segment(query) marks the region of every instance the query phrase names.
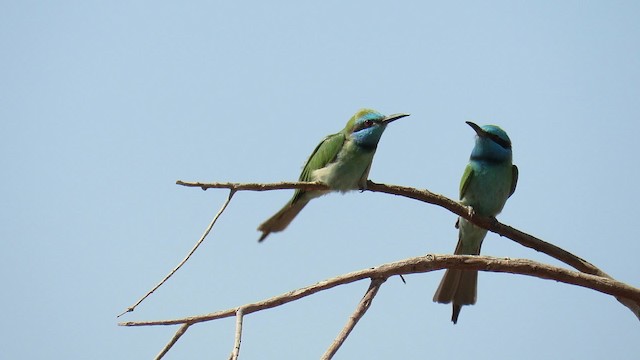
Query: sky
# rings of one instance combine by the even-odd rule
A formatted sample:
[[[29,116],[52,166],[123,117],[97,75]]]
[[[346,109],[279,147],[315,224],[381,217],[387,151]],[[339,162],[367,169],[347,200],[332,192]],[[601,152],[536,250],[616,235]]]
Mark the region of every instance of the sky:
[[[116,318],[171,270],[189,251],[227,196],[227,191],[178,187],[174,181],[276,182],[296,180],[308,155],[325,135],[338,132],[355,111],[368,106],[386,114],[405,112],[412,115],[388,125],[369,173],[372,181],[422,188],[457,199],[459,181],[473,145],[474,133],[464,121],[499,125],[509,134],[520,175],[517,189],[497,219],[583,257],[615,278],[632,285],[640,285],[640,244],[637,240],[637,205],[640,201],[637,138],[640,131],[640,4],[631,1],[343,2],[3,1],[0,5],[0,197],[1,350],[6,359],[152,359],[172,336],[177,327],[124,328],[118,321],[155,320],[203,314],[261,300],[344,273],[430,253],[452,253],[457,239],[454,215],[441,208],[400,197],[371,192],[328,195],[312,201],[287,229],[258,244],[257,226],[287,202],[293,191],[238,192],[209,237],[184,267],[132,313]],[[611,296],[557,282],[507,274],[480,273],[477,305],[463,308],[457,326],[450,322],[451,305],[434,304],[431,299],[443,273],[439,271],[389,279],[334,359],[438,358],[455,359],[471,355],[476,359],[604,358],[635,359],[638,353],[638,319]],[[342,328],[369,284],[365,280],[245,317],[240,359],[318,359]],[[194,325],[169,352],[166,359],[227,358],[233,346],[234,318]],[[554,265],[566,265],[490,233],[481,248],[484,255],[531,259]]]

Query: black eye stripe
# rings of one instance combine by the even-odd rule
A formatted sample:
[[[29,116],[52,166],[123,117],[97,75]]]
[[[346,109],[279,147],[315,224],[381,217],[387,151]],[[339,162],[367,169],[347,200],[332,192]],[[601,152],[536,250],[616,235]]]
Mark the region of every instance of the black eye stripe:
[[[373,126],[382,122],[380,120],[376,120],[370,119],[356,125],[353,130],[354,133],[361,130],[372,127]]]
[[[502,147],[506,149],[510,149],[511,147],[511,143],[507,141],[498,136],[493,134],[489,134],[490,139]]]

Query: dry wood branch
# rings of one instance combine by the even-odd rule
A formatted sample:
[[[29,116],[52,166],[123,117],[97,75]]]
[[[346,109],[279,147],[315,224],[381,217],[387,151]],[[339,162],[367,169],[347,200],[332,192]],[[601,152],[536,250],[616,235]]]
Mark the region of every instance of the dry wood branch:
[[[427,272],[449,268],[508,273],[525,275],[567,283],[588,288],[617,297],[624,297],[640,303],[640,290],[621,282],[609,278],[578,272],[525,259],[511,259],[482,256],[456,255],[426,255],[420,257],[416,257],[361,270],[331,278],[303,288],[295,290],[258,302],[243,305],[244,315],[282,305],[333,287],[369,278],[387,278],[392,276]],[[236,315],[237,307],[208,314],[168,320],[121,322],[119,326],[147,326],[189,324],[204,322]]]
[[[236,326],[234,346],[230,356],[230,360],[237,360],[239,356],[241,341],[244,312],[244,307],[239,307],[236,312]]]
[[[327,360],[332,359],[335,354],[339,349],[358,322],[364,315],[369,308],[380,287],[386,280],[386,278],[373,278],[371,283],[365,294],[361,300],[353,314],[349,318],[345,326],[321,358],[323,360]]]
[[[193,254],[202,243],[220,216],[224,211],[230,202],[232,198],[235,193],[235,189],[231,189],[227,198],[218,212],[207,227],[202,235],[190,251],[180,263],[171,271],[156,285],[142,297],[133,305],[129,307],[123,312],[116,317],[120,317],[126,313],[134,311],[137,306],[141,303],[161,286],[186,263]]]
[[[444,196],[433,193],[427,190],[418,190],[411,188],[393,185],[378,184],[368,180],[368,190],[403,196],[440,206],[470,221],[475,224],[488,230],[510,239],[524,246],[545,254],[563,262],[582,272],[612,279],[612,277],[589,262],[559,247],[507,225],[500,223],[497,219],[490,217],[482,216],[471,211],[465,206]],[[623,297],[617,297],[617,300],[626,307],[640,320],[640,303]]]
[[[465,206],[444,196],[426,190],[421,190],[409,187],[376,183],[369,180],[367,184],[367,191],[378,192],[401,196],[428,203],[442,207],[464,218],[477,225],[514,241],[524,246],[546,254],[584,273],[610,278],[613,278],[587,261],[559,247],[509,226],[501,223],[494,218],[480,215],[475,213]],[[235,190],[254,191],[262,191],[286,189],[327,190],[328,186],[318,183],[283,182],[267,184],[255,183],[215,183],[187,182],[178,180],[176,184],[191,187],[199,187],[205,190],[211,188],[223,188]],[[640,321],[640,303],[619,297],[618,301],[631,310]]]
[[[433,193],[427,190],[420,190],[408,187],[393,185],[380,184],[369,181],[367,190],[374,192],[381,192],[411,198],[420,201],[440,206],[473,223],[488,230],[510,239],[522,245],[544,253],[565,263],[580,271],[591,274],[600,276],[609,277],[608,275],[590,263],[579,257],[561,248],[501,223],[494,218],[480,215],[473,212],[467,207],[453,200],[441,195]]]
[[[166,354],[186,331],[189,328],[190,324],[183,324],[174,335],[172,338],[165,346],[155,358],[157,360],[159,360],[163,358]]]
[[[327,185],[322,183],[304,182],[290,182],[268,183],[243,183],[221,182],[208,183],[198,182],[190,182],[179,180],[177,180],[175,184],[187,187],[198,187],[203,190],[212,189],[229,189],[239,191],[261,191],[282,190],[293,189],[316,190],[330,190]]]

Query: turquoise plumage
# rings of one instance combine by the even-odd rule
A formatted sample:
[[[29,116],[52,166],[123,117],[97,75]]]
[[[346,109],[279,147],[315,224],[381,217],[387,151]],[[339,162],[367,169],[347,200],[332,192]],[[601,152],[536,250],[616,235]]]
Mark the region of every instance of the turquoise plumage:
[[[511,142],[508,136],[500,127],[493,125],[486,125],[481,127],[471,122],[466,123],[474,129],[477,135],[474,147],[460,183],[460,198],[462,204],[472,207],[475,213],[494,217],[500,213],[509,197],[513,194],[516,188],[518,177],[518,168],[512,164],[512,149]],[[432,300],[439,303],[453,303],[452,322],[456,324],[462,306],[475,304],[477,297],[477,271],[450,269],[446,272]],[[454,254],[479,255],[483,239],[488,231],[474,225],[463,218],[459,218],[455,226],[459,229],[458,241]]]

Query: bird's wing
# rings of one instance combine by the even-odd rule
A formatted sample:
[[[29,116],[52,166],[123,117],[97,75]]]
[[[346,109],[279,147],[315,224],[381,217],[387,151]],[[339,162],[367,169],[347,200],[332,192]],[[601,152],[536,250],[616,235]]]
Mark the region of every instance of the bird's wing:
[[[345,135],[342,132],[334,134],[328,136],[320,142],[309,157],[299,178],[299,182],[307,182],[312,181],[311,175],[313,171],[324,167],[331,162],[334,161],[343,145],[345,141]],[[291,202],[295,202],[305,192],[297,189]]]
[[[299,181],[312,181],[311,174],[313,171],[324,167],[331,162],[334,161],[343,145],[345,140],[345,137],[343,133],[338,133],[327,136],[314,150],[308,159],[300,176]]]
[[[512,168],[512,178],[511,187],[509,195],[509,197],[515,192],[517,184],[519,173],[518,169],[516,165],[513,165]]]
[[[473,168],[470,163],[468,164],[465,169],[460,183],[460,195],[459,199],[463,199],[464,196],[469,184],[470,184],[472,178],[474,173]]]

